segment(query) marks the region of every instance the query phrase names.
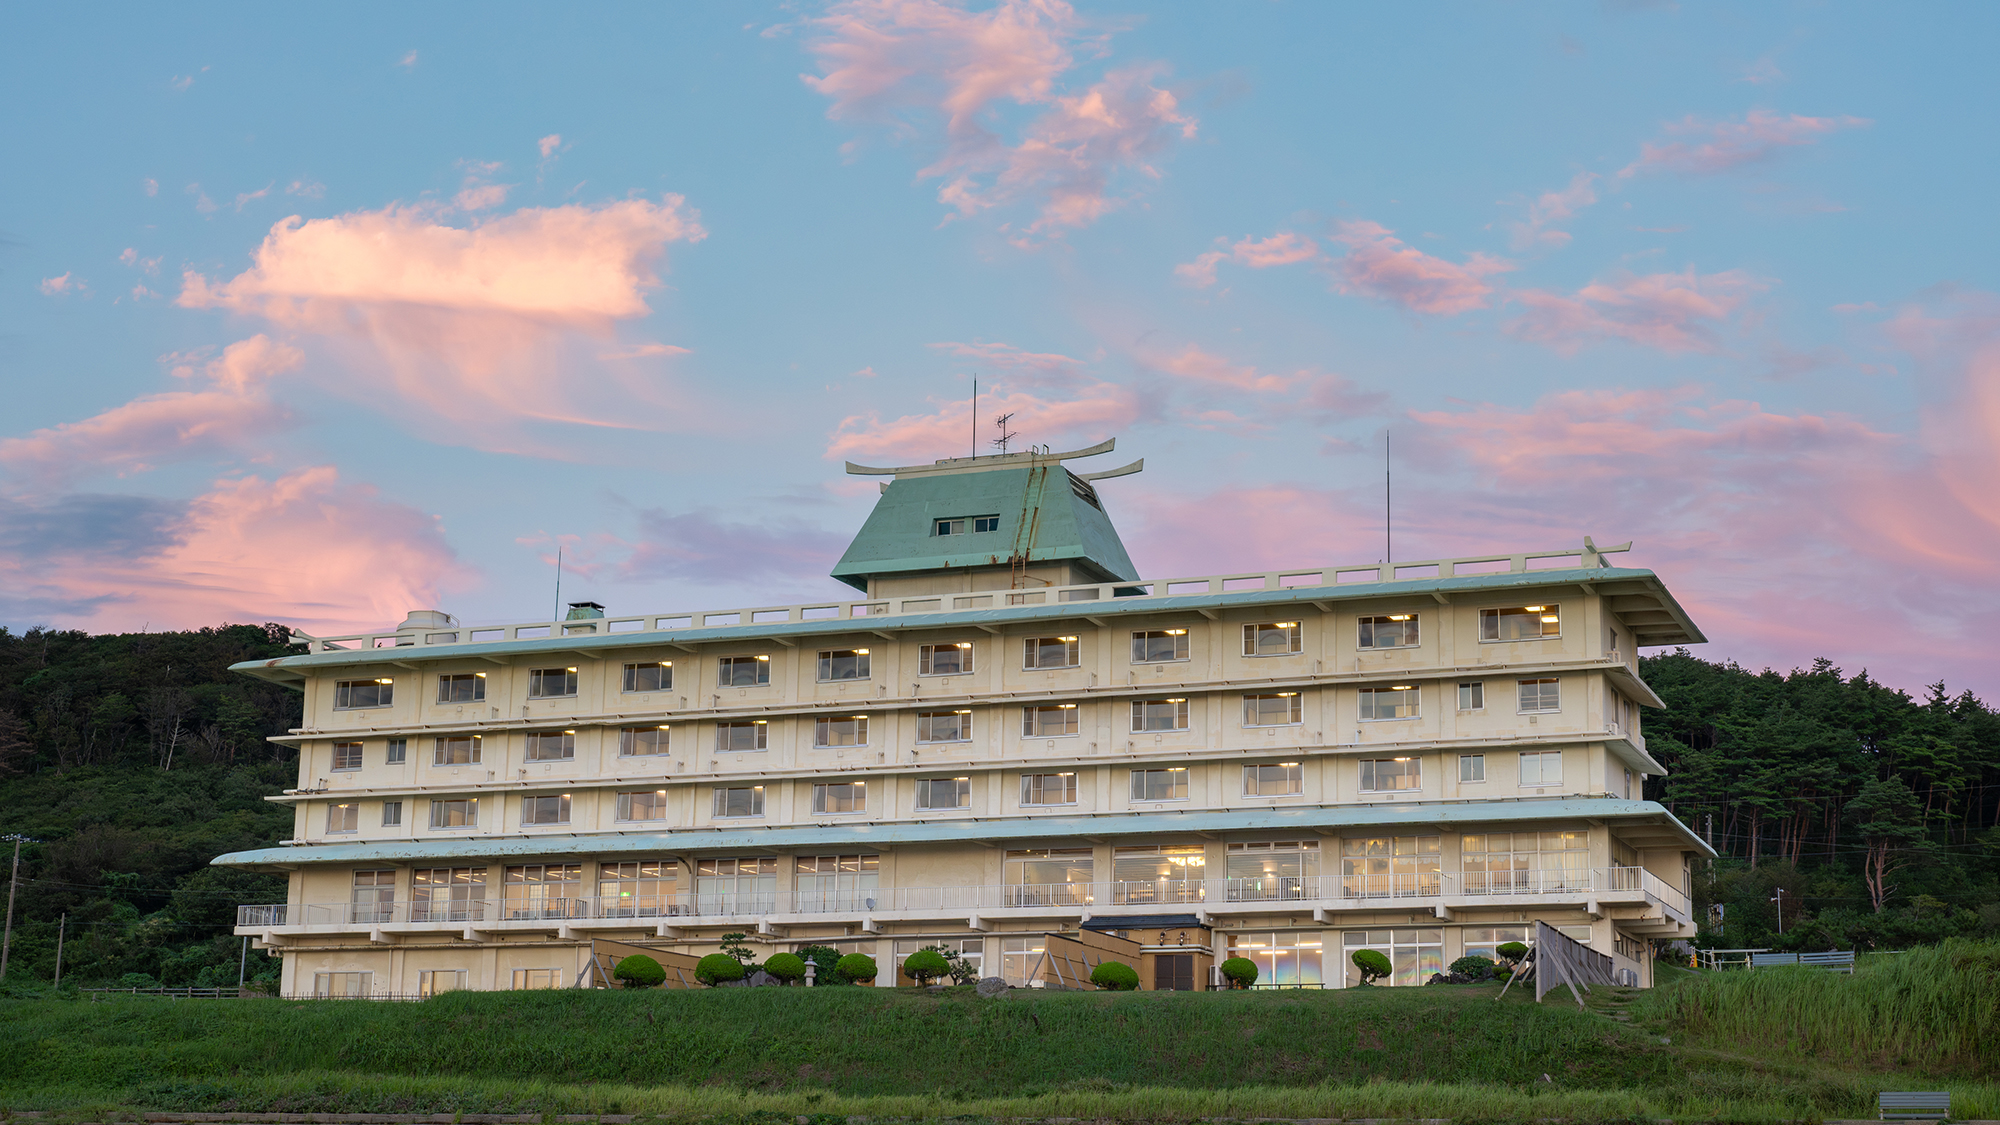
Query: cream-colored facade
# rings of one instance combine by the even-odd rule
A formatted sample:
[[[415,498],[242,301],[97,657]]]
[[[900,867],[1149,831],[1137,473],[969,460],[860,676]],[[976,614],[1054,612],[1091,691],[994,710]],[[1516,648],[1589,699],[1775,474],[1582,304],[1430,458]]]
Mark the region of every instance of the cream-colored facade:
[[[1229,955],[1258,960],[1266,983],[1345,985],[1357,947],[1389,953],[1403,985],[1547,921],[1605,953],[1637,983],[1651,983],[1650,938],[1692,936],[1688,867],[1704,846],[1642,790],[1663,768],[1646,753],[1641,710],[1661,704],[1636,673],[1640,646],[1702,639],[1651,571],[1611,567],[1593,547],[1565,552],[1152,582],[1133,578],[953,595],[935,573],[870,575],[865,598],[844,602],[619,619],[584,605],[568,621],[473,629],[432,611],[381,634],[313,641],[311,653],[242,669],[303,690],[299,787],[275,798],[296,808],[294,840],[216,862],[290,873],[286,903],[242,907],[238,930],[284,958],[284,993],[406,995],[446,989],[585,985],[592,937],[704,954],[736,930],[775,950],[820,943],[876,955],[885,985],[916,946],[951,942],[993,975],[1031,977],[1043,934],[1088,928],[1118,930],[1153,947],[1204,949],[1201,970]]]

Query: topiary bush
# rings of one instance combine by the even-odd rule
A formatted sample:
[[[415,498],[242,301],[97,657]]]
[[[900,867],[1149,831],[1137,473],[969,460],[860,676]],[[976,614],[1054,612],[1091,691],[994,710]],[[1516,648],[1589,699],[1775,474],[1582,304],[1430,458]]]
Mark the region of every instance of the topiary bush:
[[[877,964],[872,957],[859,953],[850,953],[840,958],[835,967],[836,973],[851,984],[859,984],[864,981],[872,981],[877,977],[878,971]]]
[[[1519,942],[1508,942],[1498,946],[1496,952],[1501,961],[1510,966],[1517,965],[1525,958],[1528,952],[1528,946]]]
[[[695,975],[700,982],[711,987],[721,983],[741,980],[747,974],[742,962],[724,952],[703,956],[696,966]]]
[[[950,971],[950,964],[943,955],[932,949],[924,949],[912,954],[904,961],[903,972],[921,986],[926,986],[936,979],[948,975]]]
[[[612,976],[629,988],[653,988],[663,984],[666,976],[664,969],[655,959],[642,954],[629,956],[616,963]]]
[[[1490,977],[1497,967],[1493,960],[1481,955],[1467,955],[1452,962],[1449,969],[1452,973],[1468,976],[1478,980]]]
[[[1350,958],[1361,975],[1360,985],[1366,986],[1389,975],[1393,968],[1388,957],[1376,950],[1362,949],[1354,952]]]
[[[1132,967],[1116,961],[1105,961],[1096,966],[1089,975],[1091,983],[1103,989],[1115,991],[1127,991],[1139,989],[1139,975]]]
[[[765,972],[789,984],[803,979],[805,972],[805,961],[793,953],[777,953],[768,958],[762,966]]]
[[[1229,982],[1230,987],[1239,989],[1247,988],[1255,982],[1259,974],[1258,968],[1254,962],[1245,958],[1233,957],[1225,960],[1220,966],[1220,971],[1224,979]]]

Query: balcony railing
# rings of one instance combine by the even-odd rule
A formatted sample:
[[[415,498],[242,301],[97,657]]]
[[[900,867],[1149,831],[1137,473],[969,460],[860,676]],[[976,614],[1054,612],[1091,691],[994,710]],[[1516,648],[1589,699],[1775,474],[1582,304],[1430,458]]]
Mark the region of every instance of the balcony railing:
[[[651,923],[684,920],[812,915],[953,915],[992,911],[1018,911],[1066,916],[1107,907],[1200,906],[1221,910],[1264,903],[1317,904],[1337,908],[1400,900],[1463,901],[1597,898],[1612,901],[1645,901],[1661,905],[1683,920],[1690,917],[1687,895],[1640,867],[1562,868],[1504,871],[1418,872],[954,886],[815,889],[781,892],[765,890],[577,896],[559,894],[515,895],[496,898],[432,895],[412,901],[247,905],[238,907],[237,928],[247,930],[298,928],[328,930],[413,924],[446,927],[589,923]]]

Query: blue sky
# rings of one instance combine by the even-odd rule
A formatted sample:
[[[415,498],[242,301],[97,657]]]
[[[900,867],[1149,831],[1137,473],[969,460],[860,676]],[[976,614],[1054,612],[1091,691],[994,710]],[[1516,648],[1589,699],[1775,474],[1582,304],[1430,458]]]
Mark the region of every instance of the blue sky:
[[[1707,655],[1787,668],[1823,655],[1905,686],[2000,687],[1994,564],[2000,505],[2000,307],[1993,298],[1992,9],[1836,5],[972,5],[889,1],[817,5],[359,8],[338,16],[249,6],[9,13],[0,265],[0,623],[115,630],[271,619],[318,631],[387,625],[420,603],[483,621],[533,619],[550,606],[555,547],[575,564],[564,590],[632,612],[789,601],[836,591],[826,574],[875,492],[840,462],[907,463],[966,453],[971,377],[1028,441],[1072,448],[1112,436],[1148,470],[1103,489],[1137,563],[1150,576],[1379,559],[1382,436],[1394,434],[1400,559],[1636,540],[1630,563],[1660,570],[1710,633]]]

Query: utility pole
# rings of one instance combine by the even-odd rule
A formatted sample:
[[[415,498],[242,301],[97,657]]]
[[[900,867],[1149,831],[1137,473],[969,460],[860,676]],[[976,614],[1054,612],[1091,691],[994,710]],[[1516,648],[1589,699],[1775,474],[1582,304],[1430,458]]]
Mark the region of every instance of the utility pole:
[[[54,978],[53,984],[59,987],[61,977],[64,946],[64,938],[66,934],[66,920],[67,916],[65,911],[61,916],[59,923],[59,935]]]
[[[18,871],[21,847],[24,842],[37,842],[19,834],[14,834],[0,839],[11,839],[15,844],[10,881],[4,935],[0,937],[0,981],[4,981],[11,948],[11,934],[18,881]]]
[[[1776,902],[1778,907],[1777,930],[1778,934],[1782,937],[1783,931],[1782,898],[1783,892],[1782,887],[1776,888],[1776,895],[1770,901]]]
[[[249,936],[245,935],[242,942],[239,964],[239,991],[244,987],[247,968],[247,952]]]

